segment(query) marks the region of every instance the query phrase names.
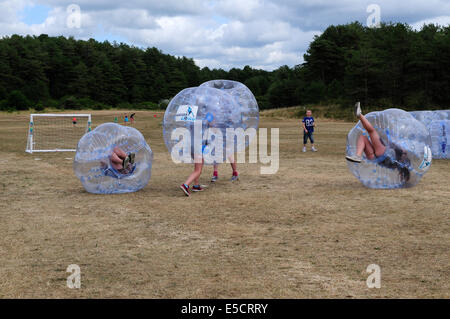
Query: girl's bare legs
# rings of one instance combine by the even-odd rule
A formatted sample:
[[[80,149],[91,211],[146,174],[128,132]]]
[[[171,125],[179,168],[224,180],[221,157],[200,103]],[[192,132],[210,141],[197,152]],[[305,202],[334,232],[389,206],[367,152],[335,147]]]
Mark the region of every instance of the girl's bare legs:
[[[375,156],[381,156],[385,153],[386,149],[386,146],[382,143],[379,135],[370,122],[366,119],[364,115],[361,114],[359,118],[361,122],[361,123],[368,133],[370,137],[371,142],[367,140],[372,147],[374,151]],[[367,144],[365,140],[365,144],[367,147]],[[362,151],[361,154],[362,156]]]
[[[231,166],[231,167],[234,173],[237,169],[237,165],[234,160],[234,157],[230,157],[229,159]],[[214,167],[214,172],[217,172],[218,171],[218,167],[219,165],[215,163],[213,167]]]
[[[204,161],[202,159],[202,163],[199,163],[195,164],[200,166],[198,167],[194,166],[194,171],[198,171],[198,175],[197,176],[194,180],[194,185],[199,185],[199,180],[202,170]],[[187,185],[189,185],[188,183]]]
[[[230,157],[229,159],[230,161],[231,167],[233,171],[231,180],[232,182],[238,180],[237,164],[236,163],[234,159],[234,157]]]
[[[230,164],[232,169],[233,176],[237,176],[237,165],[234,159],[234,156],[230,156],[232,157],[229,157]],[[211,181],[213,182],[217,181],[218,177],[218,164],[214,164],[214,168],[213,177]]]
[[[216,162],[213,166],[213,175],[211,179],[211,182],[216,182],[218,179],[218,166],[219,166]]]
[[[127,157],[127,155],[121,148],[117,147],[116,146],[113,150],[113,152],[117,154],[119,157],[123,158],[123,159]]]
[[[229,164],[231,164],[231,167],[233,171],[233,173],[237,171],[237,165],[234,161],[234,158],[233,161]],[[230,160],[231,162],[231,159]]]
[[[200,163],[194,163],[194,172],[192,173],[191,174],[185,182],[184,184],[188,186],[192,184],[194,182],[195,184],[193,185],[198,185],[199,183],[199,178],[202,172],[203,165],[203,161]]]
[[[200,172],[197,177],[194,181],[194,185],[199,185],[199,178],[201,174],[202,168],[200,168]]]
[[[127,156],[127,155],[123,150],[118,147],[115,147],[111,156],[110,155],[111,163],[112,167],[117,170],[123,169],[123,161]]]
[[[375,152],[373,147],[369,140],[366,136],[362,135],[358,138],[357,142],[357,146],[356,155],[361,158],[363,151],[366,155],[367,159],[371,160],[375,158]]]

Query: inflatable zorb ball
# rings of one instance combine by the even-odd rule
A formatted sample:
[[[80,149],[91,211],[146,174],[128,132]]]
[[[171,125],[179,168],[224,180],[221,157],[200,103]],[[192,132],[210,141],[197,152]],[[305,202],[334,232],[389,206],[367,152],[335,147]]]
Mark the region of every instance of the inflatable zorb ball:
[[[244,150],[255,136],[259,118],[259,113],[256,102],[251,101],[243,107],[230,90],[214,88],[208,85],[203,86],[185,89],[176,95],[169,104],[164,115],[163,132],[165,144],[174,161],[186,163],[191,163],[199,158],[203,158],[206,164],[219,163],[225,162],[230,154]],[[236,132],[241,134],[242,138],[237,138]],[[234,82],[236,87],[240,83]],[[250,91],[251,96],[247,94],[249,98],[253,96]],[[230,135],[230,130],[235,133]]]
[[[209,87],[221,90],[229,94],[234,98],[238,105],[238,109],[230,111],[238,113],[241,118],[240,125],[244,130],[248,128],[252,128],[257,129],[259,124],[259,110],[258,105],[256,99],[253,94],[248,87],[241,83],[236,81],[226,80],[214,80],[203,83],[200,87]],[[248,143],[245,145],[248,146]]]
[[[439,110],[435,111],[413,111],[409,113],[413,116],[413,117],[424,125],[428,129],[432,128],[431,127],[431,123],[434,121],[446,120],[449,119],[450,111],[450,110]]]
[[[380,136],[382,142],[386,147],[386,151],[384,155],[372,160],[367,159],[364,153],[362,163],[347,162],[350,170],[366,187],[380,189],[390,189],[411,187],[417,184],[430,167],[432,158],[431,151],[431,139],[428,131],[423,124],[414,119],[412,115],[400,109],[390,109],[380,112],[373,112],[366,115],[367,120],[371,123]],[[358,139],[362,134],[370,138],[360,121],[349,133],[347,139],[347,155],[352,156],[356,155],[356,148]]]
[[[432,147],[431,146],[433,158],[440,159],[450,159],[450,149],[449,145],[450,139],[450,120],[436,120],[431,122],[430,127],[430,132]]]
[[[418,111],[410,112],[413,116],[417,120],[425,125],[429,132],[431,137],[432,145],[432,152],[433,158],[438,159],[450,159],[450,152],[448,144],[450,137],[450,110],[439,110],[437,111]]]
[[[128,127],[113,123],[105,123],[83,136],[79,141],[74,161],[74,170],[76,175],[80,180],[86,190],[91,193],[100,194],[114,194],[135,192],[146,186],[150,180],[153,156],[151,149],[140,132],[132,127]],[[128,154],[135,153],[135,160],[133,165],[127,174],[120,173],[111,166],[110,157],[115,147],[118,147]]]

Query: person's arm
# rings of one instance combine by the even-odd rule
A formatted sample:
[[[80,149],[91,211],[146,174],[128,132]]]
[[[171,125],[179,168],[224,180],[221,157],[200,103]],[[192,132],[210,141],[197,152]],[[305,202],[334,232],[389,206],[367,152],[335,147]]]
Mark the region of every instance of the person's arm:
[[[307,131],[305,124],[305,120],[303,118],[302,125],[304,132],[308,133],[308,129]]]

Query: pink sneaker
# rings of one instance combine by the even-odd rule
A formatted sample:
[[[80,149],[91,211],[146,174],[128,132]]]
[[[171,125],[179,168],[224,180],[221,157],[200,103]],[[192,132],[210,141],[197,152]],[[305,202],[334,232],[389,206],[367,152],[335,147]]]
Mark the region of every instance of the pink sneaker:
[[[180,187],[182,189],[186,196],[190,196],[190,192],[188,187],[187,187],[183,184],[181,184]]]

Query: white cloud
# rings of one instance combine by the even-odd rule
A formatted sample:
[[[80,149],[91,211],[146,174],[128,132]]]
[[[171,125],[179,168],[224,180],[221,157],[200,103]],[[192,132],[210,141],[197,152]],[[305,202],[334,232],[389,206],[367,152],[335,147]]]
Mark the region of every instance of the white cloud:
[[[436,17],[419,21],[413,24],[412,25],[413,29],[418,30],[420,30],[423,26],[424,25],[431,24],[435,24],[443,26],[448,25],[450,25],[450,16],[440,16]]]

